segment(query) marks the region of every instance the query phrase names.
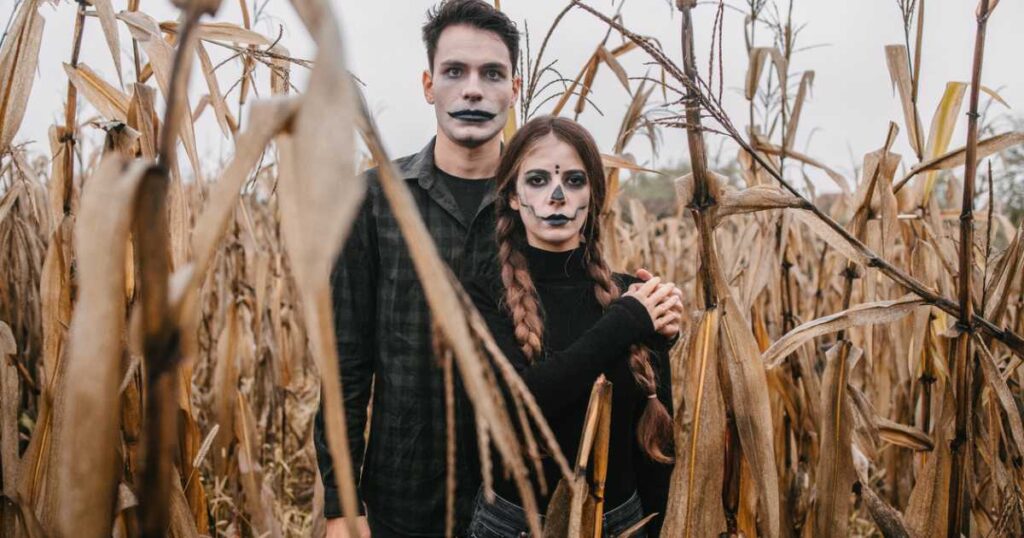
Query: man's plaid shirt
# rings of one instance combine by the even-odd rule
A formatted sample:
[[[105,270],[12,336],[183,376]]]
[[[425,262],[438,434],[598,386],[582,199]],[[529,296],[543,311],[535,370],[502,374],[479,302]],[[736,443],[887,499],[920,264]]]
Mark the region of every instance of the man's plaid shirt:
[[[374,521],[406,536],[441,536],[444,532],[445,494],[445,409],[442,372],[432,351],[430,311],[407,248],[374,170],[367,171],[368,193],[332,276],[333,300],[349,442],[354,469],[362,470],[356,486]],[[494,262],[496,254],[495,238],[494,191],[487,193],[473,222],[466,222],[452,194],[436,173],[433,140],[417,154],[396,161],[439,252],[458,277],[465,280]],[[471,408],[459,389],[456,407],[458,487],[456,509],[459,532],[470,518],[479,478]],[[330,518],[342,515],[320,409],[314,435],[318,461],[325,488],[325,515]],[[374,378],[372,414],[368,442],[364,442],[368,403]]]

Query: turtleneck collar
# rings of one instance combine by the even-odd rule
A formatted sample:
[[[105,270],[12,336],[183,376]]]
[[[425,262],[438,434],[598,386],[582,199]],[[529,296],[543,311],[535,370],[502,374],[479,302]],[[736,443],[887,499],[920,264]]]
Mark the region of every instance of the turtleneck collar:
[[[585,248],[581,246],[573,250],[558,252],[549,251],[526,245],[525,252],[531,276],[536,281],[576,280],[588,277],[584,257]]]

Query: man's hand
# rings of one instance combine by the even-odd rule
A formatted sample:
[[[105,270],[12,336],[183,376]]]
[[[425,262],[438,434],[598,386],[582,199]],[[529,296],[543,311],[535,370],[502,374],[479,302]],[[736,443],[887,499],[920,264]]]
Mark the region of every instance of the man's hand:
[[[336,518],[328,519],[326,526],[326,538],[351,538],[348,528],[346,518]],[[366,516],[359,516],[356,521],[356,525],[359,531],[358,538],[370,538],[371,535]]]
[[[673,284],[665,282],[661,285],[669,285],[673,287],[672,294],[678,299],[672,307],[674,311],[678,314],[675,322],[666,324],[658,329],[658,333],[669,339],[676,337],[681,329],[681,321],[684,314],[683,297],[682,290]],[[635,276],[645,283],[655,277],[651,272],[646,269],[642,268],[636,271]],[[634,287],[639,288],[639,284],[635,284],[628,289],[633,292]]]

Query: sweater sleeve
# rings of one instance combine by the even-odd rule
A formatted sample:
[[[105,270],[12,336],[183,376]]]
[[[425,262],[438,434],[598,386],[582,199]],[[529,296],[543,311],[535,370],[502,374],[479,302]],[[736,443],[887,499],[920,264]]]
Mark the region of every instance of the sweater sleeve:
[[[476,307],[486,322],[497,344],[527,385],[541,409],[548,415],[558,412],[567,404],[575,401],[589,393],[595,380],[613,362],[627,357],[629,347],[655,335],[653,324],[643,305],[633,297],[622,297],[612,302],[598,321],[572,344],[562,351],[548,352],[542,360],[528,361],[515,337],[513,322],[499,306],[501,286],[493,282],[487,283],[477,280],[470,283],[467,289]]]
[[[661,464],[650,459],[637,442],[633,444],[637,452],[633,459],[637,482],[637,487],[645,515],[653,513],[659,514],[647,525],[647,535],[652,536],[660,535],[666,508],[671,476],[675,464]],[[672,400],[671,371],[669,359],[670,342],[674,343],[676,339],[659,338],[660,346],[651,347],[651,360],[656,361],[654,365],[657,378],[657,397],[667,409],[670,415],[674,415]],[[642,415],[644,406],[640,406],[636,417],[637,423]]]

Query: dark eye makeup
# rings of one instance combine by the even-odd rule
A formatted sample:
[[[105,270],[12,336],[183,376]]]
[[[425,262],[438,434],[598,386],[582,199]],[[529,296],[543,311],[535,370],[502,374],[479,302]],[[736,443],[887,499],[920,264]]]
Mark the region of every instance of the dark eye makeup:
[[[574,187],[581,187],[587,184],[587,176],[583,171],[577,170],[569,170],[564,175],[564,182],[567,186]]]
[[[546,184],[550,179],[550,173],[545,170],[537,169],[526,172],[525,177],[525,181],[527,185],[536,186],[540,186]]]

